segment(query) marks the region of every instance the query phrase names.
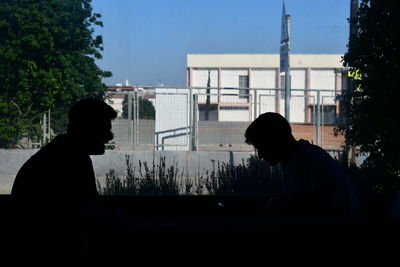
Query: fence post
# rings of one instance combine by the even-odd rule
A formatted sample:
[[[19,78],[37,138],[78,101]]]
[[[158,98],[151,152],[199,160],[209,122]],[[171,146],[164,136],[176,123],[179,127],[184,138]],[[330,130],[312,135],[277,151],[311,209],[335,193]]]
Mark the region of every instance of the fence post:
[[[257,89],[253,89],[254,93],[254,102],[253,100],[254,108],[254,116],[253,120],[255,120],[257,117],[258,110],[257,107],[258,103],[257,102]]]
[[[43,147],[46,143],[46,139],[47,133],[46,135],[47,120],[46,113],[44,113],[43,116],[43,122],[42,120],[43,126],[42,124],[43,132],[42,141],[42,145]]]
[[[140,106],[140,102],[139,98],[138,93],[136,90],[134,93],[134,99],[135,103],[134,108],[135,106],[134,121],[134,148],[136,148],[138,146],[140,138],[139,124]]]
[[[193,151],[193,114],[193,92],[191,87],[189,87],[188,106],[189,104],[189,142],[188,140],[189,146],[189,151]]]
[[[133,145],[133,131],[132,126],[133,128],[132,113],[132,92],[128,92],[128,99],[127,103],[128,107],[128,143],[129,145]]]
[[[198,95],[193,95],[193,103],[192,107],[193,109],[192,132],[192,151],[196,151],[197,149],[197,107]]]
[[[317,116],[316,129],[316,142],[318,146],[321,146],[321,139],[320,141],[321,130],[320,125],[321,127],[321,107],[320,96],[320,92],[321,91],[317,90],[317,111],[316,118]]]
[[[325,118],[324,109],[324,98],[322,95],[321,110],[321,126],[320,135],[321,133],[320,140],[320,144],[321,142],[320,146],[323,147],[324,141],[324,122]]]
[[[50,142],[51,138],[51,109],[49,109],[48,112],[48,139]]]

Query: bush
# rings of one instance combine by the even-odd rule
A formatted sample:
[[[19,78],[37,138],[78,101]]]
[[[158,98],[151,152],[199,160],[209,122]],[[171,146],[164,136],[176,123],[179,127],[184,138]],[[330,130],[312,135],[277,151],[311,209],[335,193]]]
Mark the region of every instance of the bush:
[[[243,160],[241,164],[235,166],[231,163],[212,161],[213,167],[211,171],[198,172],[194,177],[190,177],[185,170],[178,170],[177,162],[173,162],[171,166],[167,167],[165,157],[160,157],[159,164],[156,165],[154,159],[150,168],[147,162],[139,161],[139,168],[137,172],[130,161],[129,156],[126,156],[126,173],[123,179],[111,169],[106,175],[105,187],[103,187],[98,183],[99,194],[110,195],[204,195],[253,195],[278,194],[282,192],[282,173],[280,169],[276,167],[273,168],[253,154],[247,161]]]
[[[272,167],[266,162],[260,159],[256,155],[251,155],[247,161],[242,160],[242,163],[236,166],[231,163],[221,162],[216,162],[217,168],[215,168],[215,161],[213,161],[213,169],[210,174],[205,177],[205,183],[208,193],[214,195],[234,194],[243,195],[254,195],[277,194],[282,193],[282,171],[277,167]]]
[[[160,163],[156,166],[153,159],[152,169],[150,168],[146,162],[139,161],[139,171],[138,169],[139,176],[135,175],[136,171],[132,164],[128,155],[126,155],[126,174],[124,179],[121,179],[112,168],[106,175],[106,182],[104,188],[98,182],[98,189],[100,194],[109,195],[135,195],[158,194],[175,195],[179,194],[179,190],[178,177],[182,177],[178,173],[177,165],[175,163],[166,169],[165,157],[160,157]]]
[[[400,191],[400,177],[393,175],[388,174],[384,168],[380,168],[376,166],[372,167],[367,167],[365,166],[359,167],[352,165],[348,167],[348,174],[351,182],[358,193],[363,195],[368,194],[394,194]]]

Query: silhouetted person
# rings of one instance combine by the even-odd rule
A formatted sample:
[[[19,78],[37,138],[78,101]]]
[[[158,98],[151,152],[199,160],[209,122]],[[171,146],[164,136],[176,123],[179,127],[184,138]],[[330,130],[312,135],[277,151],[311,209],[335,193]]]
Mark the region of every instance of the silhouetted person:
[[[34,231],[42,231],[47,240],[41,243],[57,242],[57,238],[52,237],[61,233],[59,244],[77,241],[67,237],[74,227],[80,227],[84,224],[90,224],[90,218],[95,206],[98,194],[96,186],[96,181],[90,155],[99,155],[105,153],[105,144],[112,139],[111,122],[117,115],[116,111],[104,102],[93,99],[84,99],[76,103],[70,110],[68,115],[69,121],[66,134],[58,135],[29,159],[20,169],[15,179],[11,194],[19,205],[18,227],[27,228],[27,237]],[[39,233],[37,237],[31,235],[30,238],[38,238],[37,243],[42,237]]]
[[[280,163],[284,173],[284,195],[288,198],[289,208],[297,212],[340,215],[361,215],[361,207],[358,199],[343,168],[324,150],[318,146],[311,144],[307,141],[302,139],[296,140],[292,134],[290,125],[284,117],[277,113],[268,112],[261,115],[249,125],[245,133],[246,143],[253,145],[257,152],[259,157],[265,160],[273,166]]]
[[[97,155],[104,154],[105,150],[105,144],[112,139],[111,124],[111,120],[115,118],[117,114],[113,108],[101,101],[93,99],[85,99],[76,103],[69,111],[69,123],[66,135],[59,135],[41,149],[26,162],[19,171],[14,182],[11,194],[15,197],[24,199],[37,198],[60,200],[69,200],[86,201],[92,199],[97,196],[96,182],[91,160],[89,155]]]

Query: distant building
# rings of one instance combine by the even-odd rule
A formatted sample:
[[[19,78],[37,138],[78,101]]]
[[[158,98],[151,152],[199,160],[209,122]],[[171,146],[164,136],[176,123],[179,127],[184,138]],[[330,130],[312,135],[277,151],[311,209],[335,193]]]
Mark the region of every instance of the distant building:
[[[106,99],[106,103],[113,107],[117,112],[119,117],[122,116],[123,110],[123,101],[126,94],[130,92],[136,92],[138,96],[144,97],[150,101],[154,104],[155,98],[154,89],[139,87],[130,86],[128,85],[117,84],[114,86],[108,86],[107,89],[107,94],[108,98]],[[127,80],[125,84],[128,84]]]
[[[279,71],[279,54],[188,54],[187,59],[187,86],[192,87],[206,87],[208,82],[208,76],[210,72],[210,84],[214,89],[209,92],[213,95],[233,94],[239,92],[233,88],[244,88],[240,91],[241,95],[235,98],[231,96],[227,102],[227,97],[211,97],[211,102],[214,107],[212,117],[219,121],[234,120],[254,120],[253,114],[258,114],[268,111],[278,112],[284,114],[284,98],[283,91],[268,92],[266,89],[284,88],[285,75]],[[290,58],[291,68],[290,74],[291,78],[291,103],[290,114],[291,122],[312,122],[314,102],[317,93],[312,90],[331,90],[327,92],[321,92],[325,103],[319,103],[324,106],[325,120],[332,122],[339,114],[338,102],[334,101],[336,95],[340,94],[344,83],[342,76],[343,68],[341,61],[342,54],[292,54]],[[205,94],[207,90],[203,89],[195,92]],[[203,96],[199,100],[199,106],[205,101]],[[255,96],[253,89],[261,88]],[[253,105],[258,102],[258,106]]]
[[[187,87],[171,87],[141,88],[119,84],[108,88],[108,103],[122,115],[122,105],[125,95],[131,92],[152,101],[155,108],[155,121],[134,121],[133,126],[121,118],[119,126],[114,121],[116,131],[120,132],[117,136],[136,147],[143,146],[166,150],[224,150],[253,151],[252,147],[245,144],[244,133],[250,122],[264,112],[278,112],[284,115],[285,107],[284,84],[285,78],[279,67],[279,54],[188,54],[187,59]],[[290,59],[291,71],[290,123],[295,137],[306,139],[331,151],[341,150],[344,143],[344,135],[335,136],[334,131],[340,111],[338,98],[347,82],[341,60],[342,54],[292,54]]]
[[[187,59],[187,88],[156,88],[156,145],[168,150],[203,150],[219,148],[224,149],[252,149],[244,144],[244,132],[249,123],[264,112],[277,112],[284,114],[285,99],[283,90],[285,78],[279,67],[280,61],[279,54],[188,54]],[[330,150],[340,150],[344,143],[344,136],[335,137],[333,130],[340,115],[339,102],[336,95],[340,95],[345,84],[340,54],[292,54],[290,58],[291,74],[290,122],[296,138],[303,138]]]
[[[116,110],[118,114],[118,116],[122,116],[123,110],[123,102],[125,94],[123,94],[123,92],[127,92],[131,91],[132,92],[136,89],[132,86],[124,86],[121,84],[117,84],[114,86],[108,86],[107,89],[107,94],[108,98],[106,99],[106,103],[108,104]]]

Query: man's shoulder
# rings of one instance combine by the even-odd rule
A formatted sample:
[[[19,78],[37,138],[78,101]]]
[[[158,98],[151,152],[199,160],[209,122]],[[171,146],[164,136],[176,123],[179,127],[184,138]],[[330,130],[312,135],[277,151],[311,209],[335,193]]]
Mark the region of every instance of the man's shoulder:
[[[24,163],[23,167],[31,169],[36,167],[43,168],[43,167],[50,168],[55,167],[60,163],[64,162],[70,153],[68,151],[70,150],[66,141],[62,136],[57,136],[33,155]]]
[[[312,144],[307,141],[306,140],[307,143],[302,142],[302,146],[299,150],[303,151],[304,152],[297,156],[299,157],[307,158],[307,161],[311,162],[316,168],[324,170],[339,171],[337,170],[344,171],[343,168],[337,160],[333,157],[324,149],[319,146]]]
[[[336,166],[337,165],[334,158],[325,150],[319,146],[312,144],[309,141],[301,139],[298,142],[298,147],[296,155],[297,159],[299,160],[301,159],[305,161],[309,161],[313,162],[313,164],[321,165],[321,167],[328,165]]]
[[[44,149],[47,148],[47,149],[63,147],[63,148],[67,148],[70,146],[70,142],[68,136],[64,134],[62,134],[57,136],[52,140],[51,140],[47,145],[43,147]]]
[[[57,136],[47,144],[40,149],[35,155],[39,155],[37,156],[51,154],[64,151],[64,153],[67,153],[71,148],[70,144],[66,135],[59,135]]]
[[[300,152],[309,153],[313,153],[322,154],[326,155],[330,157],[329,153],[325,150],[319,146],[311,143],[309,141],[302,139],[301,138],[298,142],[298,151]]]

